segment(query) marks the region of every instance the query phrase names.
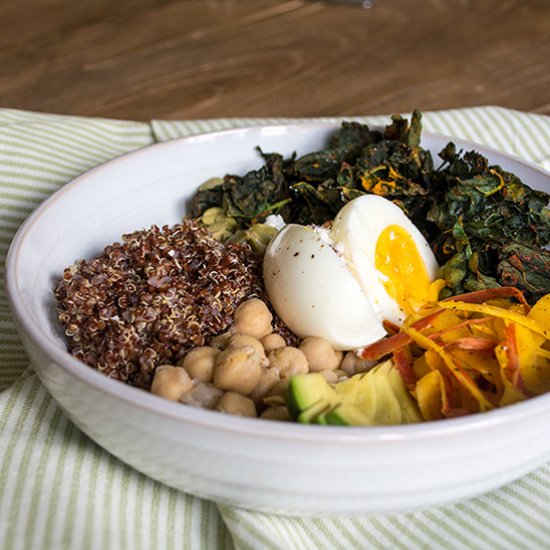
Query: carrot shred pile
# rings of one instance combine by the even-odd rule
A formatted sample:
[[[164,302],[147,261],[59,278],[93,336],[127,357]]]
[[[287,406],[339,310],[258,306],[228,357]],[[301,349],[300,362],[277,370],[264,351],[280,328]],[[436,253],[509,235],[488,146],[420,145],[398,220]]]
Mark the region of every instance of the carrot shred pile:
[[[361,354],[364,359],[375,361],[391,355],[398,371],[410,392],[417,402],[424,420],[447,418],[485,411],[511,404],[550,391],[550,294],[544,296],[531,308],[518,289],[509,286],[468,293],[428,304],[418,313],[408,318],[398,332],[391,331],[389,336],[366,347]]]

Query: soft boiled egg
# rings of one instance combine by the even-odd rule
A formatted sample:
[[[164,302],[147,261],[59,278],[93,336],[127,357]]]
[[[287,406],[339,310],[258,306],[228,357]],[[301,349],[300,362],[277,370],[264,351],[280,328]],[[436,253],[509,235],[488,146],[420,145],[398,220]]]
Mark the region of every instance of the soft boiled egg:
[[[284,227],[269,244],[265,254],[263,268],[266,290],[277,313],[290,329],[299,336],[318,336],[326,338],[337,349],[352,349],[362,345],[366,333],[375,340],[384,336],[385,332],[372,309],[371,302],[358,281],[332,247],[311,227],[291,224]]]
[[[376,341],[386,334],[383,324],[384,319],[399,324],[411,313],[428,301],[430,283],[435,279],[438,266],[432,251],[420,232],[397,205],[379,196],[365,195],[350,202],[340,211],[327,235],[321,229],[292,224],[285,226],[269,244],[264,259],[264,278],[268,294],[277,314],[298,337],[317,336],[325,338],[337,349],[357,349]]]

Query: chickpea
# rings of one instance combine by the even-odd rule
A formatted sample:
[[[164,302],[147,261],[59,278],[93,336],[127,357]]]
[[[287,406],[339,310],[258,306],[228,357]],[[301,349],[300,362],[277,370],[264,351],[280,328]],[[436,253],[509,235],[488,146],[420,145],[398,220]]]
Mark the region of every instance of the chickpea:
[[[305,355],[307,359],[310,372],[317,372],[323,370],[333,370],[338,368],[342,360],[343,355],[342,352],[334,350],[328,340],[318,337],[306,337],[301,343],[299,348]]]
[[[217,388],[211,383],[204,383],[200,382],[194,386],[192,390],[180,397],[179,402],[189,405],[208,409],[212,409],[217,403],[223,393],[223,391]]]
[[[334,384],[338,383],[339,379],[339,377],[336,371],[334,370],[324,369],[326,370],[319,371],[320,373],[325,379],[329,384]]]
[[[214,337],[210,342],[210,347],[221,350],[225,349],[227,346],[232,333],[229,332],[225,332]]]
[[[375,363],[371,361],[365,360],[357,356],[354,351],[349,351],[345,356],[340,366],[340,369],[346,372],[348,376],[352,376],[355,374],[368,371]]]
[[[257,338],[261,338],[272,332],[272,328],[271,324],[273,317],[271,313],[264,302],[256,298],[253,298],[242,303],[237,307],[234,313],[233,324],[230,330],[233,333],[242,333]]]
[[[257,415],[255,404],[251,399],[234,392],[228,391],[222,395],[217,404],[215,410],[235,415],[249,417],[256,417]]]
[[[280,379],[278,369],[272,368],[266,368],[262,370],[261,375],[258,384],[253,391],[249,396],[257,405],[261,404],[263,398]]]
[[[269,363],[266,357],[264,349],[260,341],[254,337],[244,334],[233,334],[228,341],[227,347],[235,348],[240,347],[249,346],[253,347],[255,351],[260,358],[261,366],[267,366]]]
[[[263,403],[267,406],[269,407],[282,406],[286,406],[286,400],[284,396],[282,395],[268,395],[263,399]]]
[[[268,355],[269,363],[271,367],[279,369],[280,377],[284,379],[296,374],[304,374],[308,372],[308,362],[306,356],[302,351],[294,347],[288,346],[283,348],[279,348],[273,351]]]
[[[344,357],[342,362],[340,368],[346,372],[350,375],[355,374],[355,365],[357,357],[353,351],[348,351]]]
[[[272,387],[267,393],[263,400],[267,404],[271,404],[275,402],[283,404],[286,402],[286,395],[289,383],[289,378],[279,380],[276,384],[275,383]]]
[[[183,395],[191,390],[193,386],[192,382],[188,374],[183,368],[170,365],[161,365],[157,367],[151,386],[151,392],[156,395],[160,396],[173,401],[177,401]]]
[[[260,418],[265,419],[283,421],[290,421],[291,417],[286,406],[278,406],[270,407],[263,412],[260,416]]]
[[[253,347],[249,346],[234,348],[228,348],[220,353],[217,358],[214,370],[214,383],[219,389],[234,391],[243,395],[248,395],[252,392],[259,382],[262,370],[260,359]]]
[[[272,333],[267,335],[260,339],[266,354],[268,354],[273,351],[279,348],[286,347],[286,343],[283,337],[274,333]]]
[[[200,380],[202,382],[212,382],[213,378],[213,373],[216,357],[221,351],[215,348],[207,346],[200,346],[190,350],[179,363],[187,372],[191,378]]]

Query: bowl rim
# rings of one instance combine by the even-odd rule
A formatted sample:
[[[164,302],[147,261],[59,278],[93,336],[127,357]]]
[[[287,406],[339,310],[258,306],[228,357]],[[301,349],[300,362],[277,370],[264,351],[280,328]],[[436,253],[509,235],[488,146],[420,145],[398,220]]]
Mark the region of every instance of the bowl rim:
[[[405,425],[340,427],[309,425],[239,417],[194,407],[186,407],[109,377],[75,359],[69,352],[58,347],[35,323],[21,296],[17,275],[19,257],[24,251],[25,238],[31,228],[52,205],[77,186],[85,185],[90,177],[94,178],[115,164],[123,163],[144,155],[155,155],[155,151],[179,146],[183,143],[189,143],[228,138],[245,133],[285,132],[291,129],[330,130],[339,126],[339,120],[356,120],[360,117],[350,117],[331,122],[300,122],[249,126],[190,135],[148,145],[110,159],[84,172],[65,184],[42,202],[21,225],[12,240],[6,257],[5,272],[5,286],[9,306],[20,330],[53,362],[69,375],[101,392],[153,414],[185,424],[241,435],[253,436],[258,438],[317,443],[364,444],[399,442],[410,442],[462,436],[467,433],[494,428],[513,422],[519,422],[550,412],[550,394],[536,396],[525,401],[483,413],[437,421]],[[422,131],[422,138],[454,142],[465,148],[483,148],[483,154],[495,154],[521,164],[538,172],[545,178],[550,178],[550,172],[531,162],[497,149],[465,139],[434,132]],[[377,130],[379,124],[370,126]]]

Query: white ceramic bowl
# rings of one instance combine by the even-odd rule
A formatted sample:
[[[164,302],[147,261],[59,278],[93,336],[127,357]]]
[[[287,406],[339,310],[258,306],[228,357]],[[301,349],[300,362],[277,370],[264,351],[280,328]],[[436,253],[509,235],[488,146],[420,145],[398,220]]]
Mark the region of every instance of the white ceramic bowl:
[[[121,157],[83,174],[43,203],[20,229],[9,251],[6,272],[9,301],[22,338],[38,376],[70,418],[94,441],[134,468],[173,487],[224,503],[263,511],[306,514],[353,514],[400,511],[469,497],[498,486],[530,471],[550,456],[550,394],[485,414],[418,425],[350,428],[302,425],[236,417],[173,403],[108,378],[70,357],[55,315],[52,288],[64,268],[80,258],[92,256],[127,232],[154,224],[178,223],[184,213],[186,202],[200,183],[213,176],[246,171],[262,164],[254,148],[258,144],[265,151],[302,154],[322,147],[335,126],[322,124],[266,127],[220,132],[158,144]],[[550,175],[535,167],[483,147],[455,140],[460,147],[477,149],[536,188],[550,191]],[[449,138],[425,134],[422,143],[435,154],[444,147]]]

